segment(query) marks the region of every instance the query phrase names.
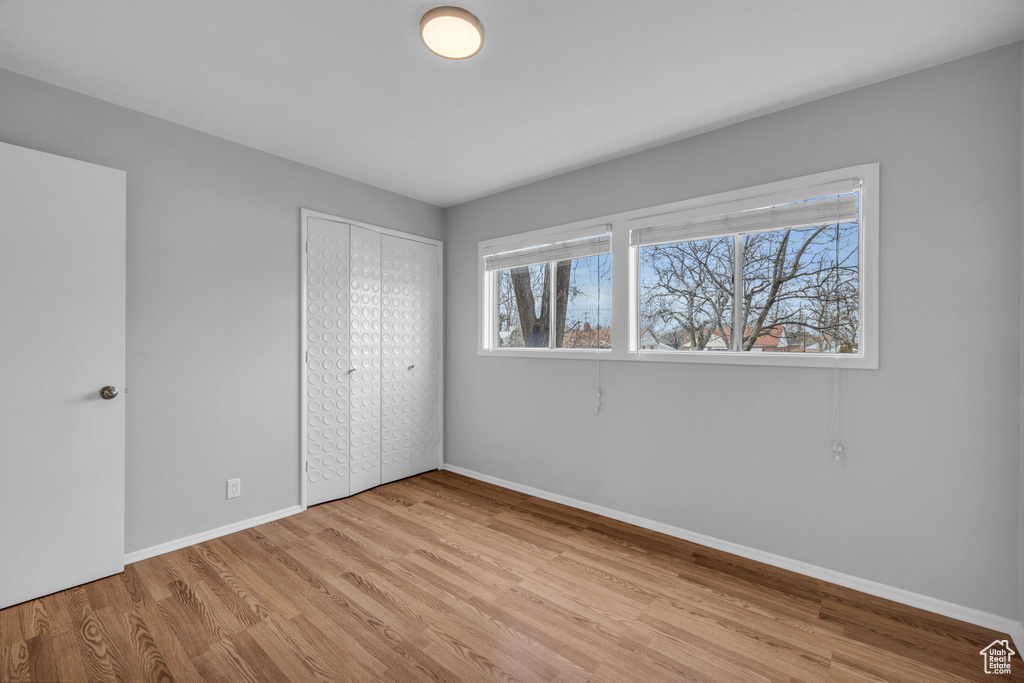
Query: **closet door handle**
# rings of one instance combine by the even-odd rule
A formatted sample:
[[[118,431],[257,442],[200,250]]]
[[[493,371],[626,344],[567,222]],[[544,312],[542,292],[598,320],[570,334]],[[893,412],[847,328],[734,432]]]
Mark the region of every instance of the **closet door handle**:
[[[346,374],[350,375],[354,373],[357,370],[354,368],[349,368],[351,369],[347,370]]]
[[[409,370],[413,370],[415,368],[415,364],[410,364],[407,369]]]

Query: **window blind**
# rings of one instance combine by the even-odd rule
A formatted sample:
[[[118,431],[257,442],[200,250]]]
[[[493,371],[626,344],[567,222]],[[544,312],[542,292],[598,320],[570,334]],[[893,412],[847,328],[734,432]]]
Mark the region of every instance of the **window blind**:
[[[485,270],[492,271],[533,265],[555,261],[582,258],[611,253],[611,233],[606,233],[583,238],[528,247],[521,249],[488,255],[484,257]]]
[[[856,222],[858,215],[859,192],[834,197],[809,199],[802,201],[727,213],[667,224],[638,228],[630,231],[630,242],[632,246],[655,245],[742,233],[789,229],[830,224]]]

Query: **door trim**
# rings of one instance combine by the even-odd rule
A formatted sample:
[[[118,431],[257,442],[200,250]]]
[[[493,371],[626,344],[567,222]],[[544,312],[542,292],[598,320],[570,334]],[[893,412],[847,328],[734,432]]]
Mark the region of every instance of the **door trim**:
[[[300,295],[300,351],[299,355],[300,375],[299,393],[300,397],[300,439],[299,450],[300,506],[303,511],[307,509],[306,445],[307,439],[307,400],[306,389],[308,369],[306,354],[308,350],[307,334],[308,292],[307,264],[308,218],[314,218],[367,229],[381,234],[437,246],[439,250],[438,284],[441,295],[439,303],[440,319],[439,333],[438,384],[439,441],[437,466],[440,470],[444,465],[444,446],[445,442],[444,425],[445,330],[444,249],[443,241],[300,207],[300,276],[301,280]]]

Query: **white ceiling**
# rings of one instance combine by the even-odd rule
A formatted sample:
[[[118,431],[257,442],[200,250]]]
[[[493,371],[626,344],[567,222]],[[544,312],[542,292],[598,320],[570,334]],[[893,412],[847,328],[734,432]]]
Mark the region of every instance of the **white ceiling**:
[[[0,0],[0,67],[444,207],[764,113],[1024,38],[1024,1],[1013,0],[456,0],[482,20],[486,38],[482,53],[457,63],[432,56],[418,40],[418,18],[437,3],[401,0]]]

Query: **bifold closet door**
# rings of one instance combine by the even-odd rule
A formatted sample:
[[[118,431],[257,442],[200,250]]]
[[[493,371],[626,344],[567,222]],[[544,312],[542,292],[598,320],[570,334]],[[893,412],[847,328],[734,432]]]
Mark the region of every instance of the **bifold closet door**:
[[[307,350],[306,423],[306,454],[307,504],[311,505],[350,495],[350,448],[349,435],[350,405],[349,393],[350,345],[349,314],[350,284],[350,228],[347,224],[310,217],[307,222],[306,319]]]
[[[336,220],[310,216],[306,217],[306,432],[305,449],[306,505],[312,505],[352,495],[378,485],[437,468],[440,460],[440,368],[441,314],[440,245],[389,235]]]
[[[350,495],[374,487],[381,483],[381,328],[381,233],[351,225],[350,251],[351,261],[350,327],[351,331],[350,416],[350,466],[351,472]]]
[[[438,468],[439,464],[440,434],[439,412],[441,283],[440,278],[440,246],[384,234],[382,240],[381,399],[381,465],[384,483]]]

